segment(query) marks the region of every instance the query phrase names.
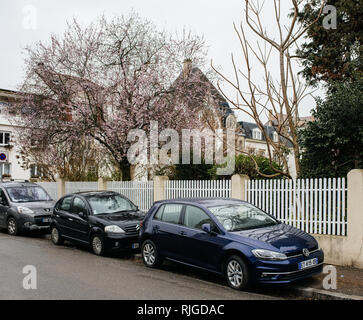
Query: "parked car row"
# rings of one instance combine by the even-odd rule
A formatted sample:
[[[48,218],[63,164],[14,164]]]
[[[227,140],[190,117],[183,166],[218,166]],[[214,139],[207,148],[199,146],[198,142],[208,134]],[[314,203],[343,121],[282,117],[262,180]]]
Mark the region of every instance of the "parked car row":
[[[314,237],[300,230],[282,223],[263,211],[248,203],[232,199],[181,199],[156,201],[146,215],[127,198],[115,192],[106,191],[98,192],[83,192],[64,196],[55,203],[42,187],[28,182],[9,182],[0,184],[0,227],[6,228],[11,235],[16,235],[25,230],[45,230],[51,233],[51,239],[55,245],[60,245],[66,240],[90,246],[96,255],[103,255],[107,252],[116,250],[121,251],[141,252],[144,263],[148,268],[158,268],[165,259],[212,272],[224,276],[230,287],[240,290],[257,283],[290,283],[322,272],[324,254]]]

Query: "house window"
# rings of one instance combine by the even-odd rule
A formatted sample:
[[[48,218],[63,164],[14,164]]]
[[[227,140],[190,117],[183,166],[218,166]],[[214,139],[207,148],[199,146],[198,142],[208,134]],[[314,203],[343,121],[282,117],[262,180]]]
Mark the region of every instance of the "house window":
[[[1,179],[4,175],[9,176],[10,176],[10,164],[8,163],[0,163],[0,177]]]
[[[238,151],[242,152],[243,150],[243,140],[240,140],[238,146],[239,150]]]
[[[260,130],[258,129],[254,129],[253,132],[253,139],[258,140],[262,140],[262,134]]]
[[[279,136],[277,132],[274,132],[273,135],[273,141],[275,142],[279,142]]]
[[[43,177],[43,172],[42,167],[35,164],[31,164],[30,167],[30,174],[31,178],[39,178]]]
[[[8,132],[0,132],[0,145],[8,145],[10,142],[10,133]]]

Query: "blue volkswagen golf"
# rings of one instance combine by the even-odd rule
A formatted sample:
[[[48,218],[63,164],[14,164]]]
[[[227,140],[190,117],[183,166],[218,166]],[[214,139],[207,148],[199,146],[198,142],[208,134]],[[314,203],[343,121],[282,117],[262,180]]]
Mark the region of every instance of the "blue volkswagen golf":
[[[217,199],[190,199],[168,200],[156,202],[149,211],[142,224],[140,231],[140,241],[143,260],[146,266],[152,268],[158,267],[165,259],[206,270],[225,276],[230,288],[241,290],[245,289],[250,285],[260,283],[287,283],[305,278],[322,272],[324,257],[323,251],[319,248],[318,243],[312,236],[291,226],[285,225],[263,211],[248,203],[239,200],[215,198]]]

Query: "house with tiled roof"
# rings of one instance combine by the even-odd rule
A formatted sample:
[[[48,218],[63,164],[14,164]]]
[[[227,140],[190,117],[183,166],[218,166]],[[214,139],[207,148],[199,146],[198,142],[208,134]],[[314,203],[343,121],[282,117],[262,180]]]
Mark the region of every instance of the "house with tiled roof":
[[[238,122],[236,115],[225,98],[199,68],[192,66],[191,60],[185,60],[182,73],[177,79],[191,77],[198,78],[206,84],[206,92],[204,110],[210,111],[204,119],[206,123],[205,127],[213,129],[235,130],[236,134],[236,154],[246,154],[259,155],[268,158],[269,156],[266,138],[256,123],[243,121]],[[285,144],[288,149],[292,148],[291,143],[285,139],[279,137],[274,126],[273,119],[269,117],[269,121],[265,126],[265,131],[274,142],[280,141]],[[294,178],[296,174],[294,159],[292,153],[288,157],[288,163],[291,174]],[[277,156],[273,154],[273,158],[276,162],[280,162]]]

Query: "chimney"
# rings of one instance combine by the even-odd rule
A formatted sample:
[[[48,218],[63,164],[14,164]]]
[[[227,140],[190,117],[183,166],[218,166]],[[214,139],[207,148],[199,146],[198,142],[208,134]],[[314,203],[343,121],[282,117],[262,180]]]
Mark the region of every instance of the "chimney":
[[[192,60],[190,59],[185,59],[184,61],[183,68],[183,72],[184,80],[186,80],[189,76],[192,70]]]

